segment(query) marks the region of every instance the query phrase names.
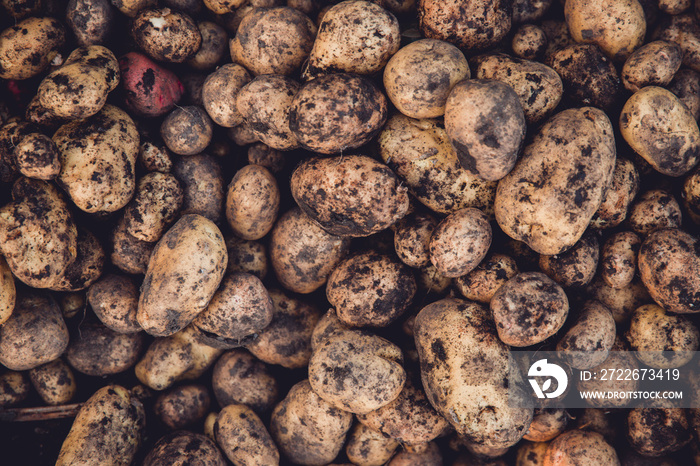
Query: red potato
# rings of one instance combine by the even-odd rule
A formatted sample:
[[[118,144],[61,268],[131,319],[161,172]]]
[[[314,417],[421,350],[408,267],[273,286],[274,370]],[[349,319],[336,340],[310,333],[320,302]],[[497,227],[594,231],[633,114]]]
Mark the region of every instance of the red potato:
[[[144,55],[136,52],[130,52],[122,57],[119,61],[122,81],[125,93],[125,103],[128,108],[137,113],[149,117],[154,117],[162,115],[170,111],[181,98],[185,90],[183,85],[174,73],[160,66]]]

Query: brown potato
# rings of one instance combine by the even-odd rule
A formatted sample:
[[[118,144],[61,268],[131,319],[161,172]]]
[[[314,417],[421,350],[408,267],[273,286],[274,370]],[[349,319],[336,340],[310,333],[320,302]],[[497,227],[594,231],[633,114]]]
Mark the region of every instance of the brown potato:
[[[113,4],[117,9],[125,15],[131,18],[135,17],[137,13],[147,8],[151,8],[156,6],[157,0],[116,0]]]
[[[588,284],[593,278],[598,267],[600,250],[598,238],[595,233],[587,233],[576,244],[566,251],[560,254],[554,255],[540,255],[539,264],[541,270],[552,279],[564,287],[582,287]]]
[[[126,371],[136,364],[145,345],[145,336],[142,332],[125,334],[116,332],[106,327],[97,320],[82,322],[79,331],[73,335],[66,351],[66,359],[73,368],[82,373],[93,376],[104,376],[117,374]]]
[[[399,179],[389,167],[369,157],[362,155],[352,155],[327,158],[310,158],[301,163],[292,174],[290,185],[293,197],[301,209],[329,233],[341,236],[367,236],[387,228],[403,217],[407,212],[409,205],[407,189],[401,185]]]
[[[431,236],[438,222],[434,217],[426,213],[414,213],[408,215],[395,224],[394,239],[395,251],[400,260],[412,268],[424,267],[430,263],[429,246]]]
[[[270,433],[284,457],[295,463],[310,464],[326,464],[334,459],[342,449],[347,434],[352,424],[352,414],[333,407],[312,391],[308,379],[293,386],[285,398],[274,408],[270,424]]]
[[[250,407],[239,404],[232,404],[223,408],[217,416],[214,429],[216,440],[230,461],[239,466],[275,465],[279,463],[279,452],[263,422]]]
[[[674,43],[666,41],[655,41],[647,44],[637,50],[626,60],[621,73],[622,82],[625,88],[632,92],[636,92],[643,87],[650,85],[664,86],[668,85],[681,65],[682,53],[680,46]]]
[[[80,46],[101,45],[106,41],[112,31],[111,25],[115,15],[109,0],[69,0],[66,10],[66,22]]]
[[[15,145],[25,136],[38,132],[38,128],[33,124],[26,121],[22,121],[19,117],[14,117],[0,127],[0,181],[7,183],[11,183],[17,180],[20,175],[18,171],[17,160],[14,155]]]
[[[428,442],[415,445],[405,444],[404,449],[394,456],[387,466],[439,466],[443,464],[443,458],[439,446],[434,442]]]
[[[61,466],[80,464],[121,465],[131,464],[142,441],[145,431],[145,414],[143,406],[126,388],[116,385],[107,385],[96,392],[82,406],[61,448],[56,465]]]
[[[462,167],[485,180],[496,181],[504,177],[514,166],[524,141],[526,130],[526,123],[519,97],[510,86],[497,80],[463,80],[454,86],[447,100],[445,110],[445,128]]]
[[[553,0],[513,0],[512,9],[513,9],[512,18],[514,23],[518,23],[533,22],[541,18],[551,5]]]
[[[653,189],[645,192],[640,195],[631,206],[628,216],[627,222],[630,228],[636,233],[643,237],[656,230],[664,228],[680,228],[682,221],[682,214],[680,206],[678,202],[670,191],[663,189]]]
[[[46,70],[64,45],[66,33],[61,23],[56,19],[48,17],[30,17],[0,32],[0,78],[20,80],[35,76]]]
[[[245,8],[245,4],[248,3],[246,0],[202,0],[206,8],[219,15],[233,12]]]
[[[174,110],[164,119],[160,129],[161,137],[170,151],[180,155],[192,155],[201,153],[208,146],[211,141],[213,132],[213,125],[211,120],[206,111],[198,106],[187,106],[185,107],[179,107]]]
[[[78,230],[77,255],[75,260],[64,272],[57,281],[53,283],[49,289],[56,291],[79,291],[87,288],[101,276],[105,261],[105,253],[97,237],[92,233],[79,226]]]
[[[234,63],[230,63],[217,68],[213,73],[209,74],[203,84],[202,91],[202,99],[204,108],[213,121],[218,125],[225,127],[233,127],[242,123],[244,117],[237,108],[237,98],[242,88],[251,81],[252,77],[250,73],[241,65]]]
[[[436,269],[434,265],[431,263],[419,270],[416,278],[419,290],[425,291],[429,293],[444,293],[449,288],[452,283],[452,278],[444,275]]]
[[[682,61],[684,65],[696,71],[700,71],[700,29],[697,19],[693,15],[685,14],[681,14],[664,18],[657,27],[652,36],[653,40],[665,40],[676,43],[681,47],[683,57]]]
[[[192,58],[197,52],[201,46],[202,36],[196,23],[186,14],[166,8],[141,10],[132,22],[130,32],[137,46],[154,59],[160,61],[175,63],[182,63]]]
[[[176,431],[159,439],[143,461],[143,466],[186,466],[193,463],[199,466],[226,466],[227,463],[224,456],[213,441],[204,435],[187,431]]]
[[[405,265],[389,256],[371,252],[359,254],[340,262],[330,276],[326,288],[327,299],[336,310],[339,320],[350,327],[386,327],[404,313],[411,304],[417,288],[412,271]]]
[[[538,26],[531,24],[523,24],[515,31],[511,44],[511,48],[514,54],[519,57],[526,60],[537,60],[543,56],[547,46],[547,37],[543,30]]]
[[[183,385],[160,394],[156,400],[154,406],[154,411],[156,415],[160,420],[168,429],[173,430],[181,429],[201,421],[208,412],[211,401],[210,395],[205,387],[201,385]]]
[[[544,466],[544,459],[549,442],[539,442],[535,443],[529,442],[522,442],[518,448],[515,463],[516,466]]]
[[[431,262],[441,274],[447,277],[456,277],[464,275],[473,270],[486,256],[491,245],[492,237],[491,227],[486,215],[478,209],[472,208],[467,208],[452,213],[437,225],[431,238],[429,246]]]
[[[568,297],[560,286],[545,275],[539,272],[525,272],[517,275],[501,286],[490,301],[490,305],[500,340],[508,345],[520,347],[529,346],[545,340],[557,332],[562,326],[568,315],[569,309]]]
[[[324,341],[329,338],[350,329],[347,325],[340,321],[334,308],[330,308],[319,320],[313,330],[311,338],[311,347],[313,351]],[[370,334],[369,330],[357,329],[358,332]]]
[[[348,459],[354,464],[366,466],[381,466],[385,464],[390,460],[399,444],[397,440],[384,437],[381,433],[362,424],[358,423],[354,427],[349,434],[345,449]]]
[[[138,158],[144,168],[149,172],[154,172],[169,173],[172,169],[173,164],[170,152],[167,149],[164,145],[155,143],[150,141],[142,141],[140,147]]]
[[[279,394],[278,382],[265,364],[243,349],[234,349],[223,354],[217,361],[214,367],[212,377],[212,387],[214,395],[219,405],[223,407],[233,404],[245,404],[261,415],[271,410],[278,400]]]
[[[0,407],[9,407],[20,403],[30,395],[31,391],[31,385],[29,380],[28,380],[25,372],[5,371],[0,376]]]
[[[191,57],[187,62],[190,67],[201,71],[208,70],[215,67],[222,59],[226,53],[228,42],[228,36],[225,29],[221,26],[213,22],[207,21],[200,21],[197,25],[202,37],[202,42],[200,47],[196,54]]]
[[[601,229],[611,228],[617,226],[623,222],[627,215],[629,207],[639,190],[640,178],[638,171],[633,162],[625,158],[617,157],[611,183],[604,195],[601,204],[591,220],[590,227]]]
[[[193,214],[199,214],[215,223],[219,223],[223,215],[223,210],[225,199],[225,184],[221,168],[218,162],[213,156],[206,154],[199,154],[191,156],[180,157],[175,160],[173,172],[179,180],[184,193],[183,204],[180,215]]]
[[[31,133],[22,138],[16,145],[14,151],[18,172],[27,177],[42,180],[52,180],[56,178],[60,172],[61,168],[58,149],[52,139],[45,135],[40,133]]]
[[[59,405],[68,404],[74,396],[77,388],[75,378],[69,366],[61,359],[56,360],[34,368],[28,371],[28,375],[34,388],[41,398],[44,403],[48,405]]]
[[[14,310],[16,302],[16,289],[13,275],[4,257],[0,257],[0,327],[10,318]]]
[[[603,363],[594,366],[589,369],[592,373],[602,374],[602,370],[613,368],[622,373],[631,373],[639,369],[639,363],[627,346],[618,336],[608,356]],[[606,391],[629,392],[633,392],[637,390],[639,386],[639,381],[632,378],[616,378],[612,380],[604,379],[602,377],[577,381],[577,388],[579,392],[601,392]],[[632,400],[628,397],[611,398],[601,399],[589,397],[585,400],[591,407],[614,407],[618,408],[627,406]]]
[[[598,275],[589,286],[585,290],[586,294],[592,299],[598,300],[610,310],[616,323],[621,324],[627,321],[634,310],[640,306],[652,301],[646,288],[638,276],[635,276],[632,281],[625,287],[617,289],[610,286]]]
[[[674,76],[667,89],[674,93],[688,109],[697,121],[700,117],[700,73],[694,70],[683,68],[678,71]]]
[[[486,257],[477,267],[470,272],[455,279],[454,282],[457,289],[463,296],[469,300],[478,302],[488,304],[498,289],[510,279],[519,273],[519,271],[516,261],[511,257],[501,254],[491,254]]]
[[[269,265],[265,245],[259,242],[242,240],[236,237],[232,236],[226,239],[228,255],[227,273],[243,272],[251,274],[256,276],[262,280],[267,276]]]
[[[613,444],[618,434],[617,426],[613,425],[612,422],[613,417],[612,415],[613,411],[599,408],[585,408],[580,411],[575,421],[575,428],[582,430],[586,430],[596,432],[602,435],[608,443]]]
[[[562,353],[563,360],[571,367],[578,369],[587,369],[599,365],[605,361],[615,341],[616,333],[615,321],[612,314],[608,308],[598,301],[590,300],[584,303],[576,318],[575,322],[558,343],[556,347],[557,351]]]
[[[541,409],[535,409],[533,420],[527,432],[523,438],[526,440],[534,442],[548,442],[556,437],[564,431],[568,422],[569,416],[565,410],[560,408],[545,408]]]
[[[691,431],[685,411],[681,409],[647,408],[635,408],[630,410],[627,416],[627,438],[632,447],[642,455],[656,457],[679,450],[689,443],[692,438]]]
[[[264,167],[257,165],[247,165],[236,172],[228,187],[225,208],[226,219],[233,232],[239,237],[246,240],[258,240],[265,236],[272,228],[276,221],[280,203],[280,192],[275,177]]]
[[[383,76],[383,80],[387,96],[401,113],[411,118],[436,118],[445,114],[445,106],[449,93],[458,82],[470,78],[470,70],[464,54],[456,47],[448,42],[432,39],[423,39],[408,44],[393,55],[386,65]]]
[[[284,167],[285,161],[285,155],[279,150],[259,141],[249,146],[247,152],[247,159],[249,164],[259,165],[264,167],[274,174],[279,174]]]
[[[552,441],[547,448],[544,459],[544,465],[559,466],[587,463],[592,464],[619,466],[620,462],[614,448],[606,442],[602,435],[597,433],[578,430],[571,430],[562,434]]]
[[[118,222],[110,236],[112,250],[110,256],[111,262],[123,272],[131,274],[145,274],[149,260],[156,243],[149,243],[136,239],[127,232],[123,216]]]
[[[166,229],[175,219],[183,203],[183,191],[177,179],[173,174],[154,172],[144,175],[138,182],[135,196],[124,210],[124,221],[126,225],[126,230],[130,235],[139,240],[149,242],[154,242],[158,241]]]
[[[628,285],[632,280],[636,272],[637,256],[642,242],[641,238],[634,233],[629,231],[625,231],[614,234],[604,244],[601,253],[601,269],[600,274],[604,281],[610,286],[614,288],[622,288]]]

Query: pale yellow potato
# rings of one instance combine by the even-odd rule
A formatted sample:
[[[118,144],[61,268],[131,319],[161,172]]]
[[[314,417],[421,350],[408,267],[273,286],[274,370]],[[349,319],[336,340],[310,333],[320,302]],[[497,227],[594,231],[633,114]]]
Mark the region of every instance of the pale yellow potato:
[[[28,373],[30,380],[34,388],[46,405],[59,405],[68,404],[72,399],[76,393],[77,387],[74,375],[71,369],[61,358],[29,370]]]
[[[348,458],[353,464],[365,466],[382,466],[393,456],[394,452],[399,445],[398,441],[394,439],[386,437],[377,431],[358,423],[351,431],[346,444],[345,449]]]
[[[608,308],[598,301],[591,300],[584,303],[573,324],[559,341],[556,347],[557,351],[561,353],[564,361],[573,368],[580,369],[589,369],[605,361],[615,341],[616,333],[616,325],[612,314]]]
[[[569,415],[563,408],[545,408],[541,409],[535,409],[533,420],[527,432],[523,438],[532,442],[546,442],[555,438],[565,430],[569,419]]]
[[[232,404],[223,408],[217,416],[214,428],[216,441],[231,462],[237,466],[243,466],[274,465],[279,464],[280,457],[278,449],[263,422],[251,408],[241,404]]]
[[[16,291],[14,277],[4,257],[0,257],[0,326],[9,319],[15,307],[16,297]]]
[[[677,44],[667,41],[653,41],[636,50],[625,62],[621,74],[622,83],[630,92],[635,92],[646,86],[650,85],[667,86],[680,68],[682,60],[682,50]]]
[[[619,466],[620,462],[614,448],[606,442],[602,435],[597,433],[580,430],[572,430],[564,433],[549,443],[544,459],[543,466],[565,466],[581,464],[593,464],[611,466]]]
[[[234,63],[228,63],[218,68],[213,72],[207,76],[202,88],[202,98],[204,108],[215,123],[220,126],[227,127],[233,127],[243,123],[243,117],[237,108],[236,101],[240,91],[252,78],[251,74],[241,65]]]
[[[0,32],[0,78],[22,80],[38,75],[47,68],[65,42],[66,32],[59,20],[48,17],[30,17]]]
[[[271,230],[277,219],[280,203],[280,193],[276,179],[268,169],[259,165],[247,165],[235,173],[228,187],[225,208],[226,219],[234,234],[245,240],[257,240],[262,238]]]

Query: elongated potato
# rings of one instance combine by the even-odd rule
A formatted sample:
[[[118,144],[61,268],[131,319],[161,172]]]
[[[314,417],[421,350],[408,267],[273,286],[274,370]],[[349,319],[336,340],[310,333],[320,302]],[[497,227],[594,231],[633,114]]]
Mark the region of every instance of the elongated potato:
[[[21,80],[36,76],[47,68],[65,42],[66,31],[58,19],[47,17],[38,18],[30,17],[13,26],[6,29],[0,33],[0,78]]]
[[[237,171],[228,187],[225,208],[226,218],[230,227],[237,236],[246,240],[258,240],[268,233],[276,221],[280,202],[280,194],[276,179],[269,170],[259,165],[248,165]]]
[[[16,291],[14,278],[5,259],[0,256],[0,326],[9,319],[15,307],[16,299]]]
[[[279,452],[263,422],[251,408],[240,404],[232,404],[225,407],[217,416],[214,428],[216,441],[229,459],[237,466],[279,465]]]

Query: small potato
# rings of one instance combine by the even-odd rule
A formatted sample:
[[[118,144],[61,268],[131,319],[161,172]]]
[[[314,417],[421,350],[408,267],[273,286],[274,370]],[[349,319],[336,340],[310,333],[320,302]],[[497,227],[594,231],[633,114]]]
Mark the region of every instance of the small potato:
[[[635,408],[630,410],[627,416],[627,438],[632,447],[639,453],[646,456],[657,457],[680,450],[691,441],[692,437],[685,411],[681,409],[647,408]]]
[[[544,459],[548,445],[548,442],[539,442],[535,443],[529,442],[521,442],[521,443],[517,450],[515,465],[518,466],[544,466]]]
[[[250,407],[239,404],[232,404],[223,408],[217,416],[214,429],[217,442],[230,461],[239,466],[275,465],[279,463],[279,452],[263,422]]]
[[[113,3],[114,7],[118,9],[122,13],[130,18],[133,18],[141,11],[148,8],[152,8],[156,6],[157,0],[115,0]]]
[[[84,292],[79,291],[77,292],[72,292],[62,293],[58,301],[59,306],[61,309],[62,314],[66,320],[70,319],[85,311],[86,301],[86,297]]]
[[[608,308],[596,300],[588,300],[583,306],[576,317],[575,322],[558,343],[556,347],[557,351],[561,352],[564,360],[570,367],[582,370],[597,366],[605,361],[615,341],[616,333],[615,321],[612,314]]]
[[[92,233],[80,227],[78,228],[77,251],[76,260],[67,268],[57,281],[53,283],[49,289],[56,291],[79,291],[87,288],[98,279],[102,274],[105,262],[105,253],[97,237]]]
[[[507,35],[511,28],[512,20],[512,14],[510,4],[499,0],[488,0],[466,4],[460,0],[421,0],[418,6],[418,17],[421,33],[428,38],[445,40],[454,44],[461,49],[474,50],[484,49],[497,44]]]
[[[510,86],[497,80],[463,80],[453,87],[446,102],[445,113],[445,128],[462,167],[483,179],[490,181],[496,181],[504,177],[514,166],[525,139],[526,123],[519,97]]]
[[[417,288],[412,272],[407,266],[387,255],[382,255],[375,252],[359,254],[340,262],[329,278],[326,288],[326,295],[332,306],[336,309],[338,318],[345,324],[352,327],[385,327],[402,315],[411,304]]]
[[[682,214],[679,203],[670,191],[662,189],[653,189],[645,192],[639,196],[632,205],[630,209],[627,221],[629,226],[633,231],[641,236],[645,236],[656,230],[664,228],[681,228]]]
[[[490,224],[486,215],[478,209],[468,208],[452,213],[436,226],[430,241],[429,248],[431,262],[441,274],[447,277],[456,277],[464,275],[473,270],[486,256],[492,242],[492,233]]]
[[[329,233],[340,236],[362,237],[371,235],[392,225],[407,213],[409,205],[407,189],[402,186],[398,178],[389,167],[363,154],[325,158],[311,158],[304,161],[293,172],[290,183],[291,192],[296,202],[303,211]]]
[[[124,210],[124,220],[127,232],[136,239],[148,242],[155,242],[159,240],[165,230],[175,219],[183,203],[183,191],[176,177],[171,174],[155,172],[144,175],[137,184],[135,196]]]
[[[182,63],[192,58],[200,48],[202,40],[201,34],[196,24],[187,14],[171,10],[170,8],[144,9],[133,19],[130,32],[137,46],[152,58],[156,60],[174,63]]]
[[[291,150],[299,147],[299,143],[290,126],[290,114],[294,98],[301,85],[290,77],[275,75],[264,75],[257,77],[247,84],[239,91],[236,103],[239,113],[246,122],[253,134],[261,141],[275,149],[282,150]]]
[[[249,343],[246,347],[257,358],[268,364],[277,364],[287,368],[299,368],[304,367],[308,364],[311,353],[310,339],[314,328],[320,317],[320,313],[315,307],[296,299],[287,296],[279,290],[268,290],[275,307],[272,321],[267,327],[258,333],[258,337],[253,343]]]
[[[595,233],[587,233],[576,244],[566,251],[560,254],[554,255],[540,255],[539,265],[541,270],[552,279],[564,287],[582,287],[588,284],[593,278],[598,267],[600,248],[598,238]]]
[[[613,368],[617,371],[633,373],[635,371],[639,370],[639,363],[627,346],[618,336],[608,356],[604,362],[589,369],[592,373],[598,373],[602,370]],[[589,380],[579,380],[577,383],[577,388],[579,392],[590,392],[588,393],[613,391],[622,392],[633,392],[637,390],[639,386],[639,381],[632,378],[616,378],[612,380],[600,378],[592,378]],[[590,397],[585,400],[592,407],[620,408],[629,405],[632,400],[628,397],[611,398],[601,399]]]
[[[64,44],[66,33],[61,23],[56,19],[48,17],[30,17],[0,32],[0,78],[11,80],[21,80],[36,76],[43,72],[57,55]]]
[[[145,413],[142,403],[123,387],[116,385],[107,385],[96,392],[82,405],[62,446],[55,465],[64,466],[80,464],[98,464],[107,466],[131,464],[142,441],[145,433]]]
[[[513,10],[512,19],[514,23],[519,23],[534,22],[542,17],[552,4],[552,0],[513,0],[512,8]]]
[[[622,288],[628,285],[633,279],[636,272],[637,256],[642,242],[641,238],[634,233],[629,231],[625,231],[614,234],[603,245],[601,253],[601,267],[600,274],[604,281],[610,286],[614,288]]]
[[[120,58],[119,62],[122,86],[125,93],[125,106],[138,115],[149,117],[160,116],[171,111],[186,90],[183,84],[174,73],[152,61],[144,55],[136,52],[130,52]]]
[[[40,133],[32,133],[23,137],[15,147],[14,151],[14,155],[16,159],[17,168],[22,175],[31,178],[43,180],[52,180],[56,178],[61,170],[58,149],[52,139],[45,135]]]
[[[619,466],[620,462],[614,448],[606,442],[602,435],[597,433],[578,430],[570,430],[560,435],[550,443],[545,454],[543,465],[560,466],[582,464],[591,464],[615,466]]]
[[[443,464],[443,457],[439,446],[434,442],[428,442],[415,445],[404,445],[404,449],[394,456],[387,466],[439,466]]]
[[[24,372],[6,371],[0,375],[0,407],[4,408],[18,404],[28,397],[31,392],[31,384]]]
[[[381,466],[385,464],[390,460],[399,444],[397,440],[384,437],[381,433],[362,424],[358,423],[351,431],[346,444],[345,450],[349,460],[354,464],[366,466]]]
[[[269,264],[265,245],[259,242],[242,240],[236,237],[232,236],[226,239],[228,255],[227,273],[243,272],[257,276],[261,280],[267,276]]]
[[[111,241],[112,251],[110,255],[111,262],[124,273],[135,274],[145,274],[146,272],[149,260],[156,243],[150,243],[138,240],[129,234],[126,229],[126,226],[123,217],[117,222],[116,228],[111,232]]]
[[[181,215],[192,214],[198,214],[218,224],[222,218],[225,199],[225,184],[220,164],[213,156],[206,154],[195,155],[177,158],[174,162],[173,172],[180,182],[184,195],[182,208],[180,212]]]
[[[28,370],[52,361],[62,355],[68,345],[69,337],[68,330],[59,307],[50,295],[33,293],[25,293],[18,296],[15,308],[11,316],[0,328],[0,363],[11,370],[18,371]]]
[[[613,416],[613,411],[604,409],[594,408],[585,408],[580,411],[575,421],[575,428],[582,430],[586,430],[596,432],[602,435],[608,443],[613,444],[618,434],[617,426],[612,424]]]
[[[564,409],[556,408],[546,408],[542,409],[535,409],[533,420],[527,432],[523,438],[526,440],[534,442],[547,442],[555,438],[565,430],[569,417],[568,413]]]
[[[514,54],[519,57],[526,60],[537,60],[543,56],[547,46],[547,37],[543,30],[537,26],[532,24],[523,24],[515,31],[511,44],[511,48]]]
[[[630,97],[625,104],[620,115],[620,130],[623,137],[633,150],[647,161],[660,173],[675,177],[685,174],[695,166],[700,156],[700,131],[692,114],[674,94],[667,90],[656,86],[647,86]]]
[[[436,118],[444,115],[448,96],[453,87],[459,82],[470,77],[469,65],[463,53],[456,47],[448,42],[432,39],[423,39],[408,44],[393,55],[386,65],[383,76],[383,80],[387,96],[401,113],[411,118]]]
[[[365,0],[346,0],[328,9],[320,20],[319,29],[307,62],[302,71],[302,78],[307,81],[327,73],[342,72],[370,75],[382,70],[392,56],[399,50],[401,38],[399,23],[394,15],[380,6]]]
[[[77,388],[75,378],[69,366],[61,359],[56,360],[32,369],[28,372],[29,377],[34,388],[41,398],[44,403],[48,405],[59,405],[68,404],[74,396]]]
[[[82,373],[93,376],[104,376],[117,374],[126,371],[136,364],[145,345],[145,336],[142,332],[125,334],[116,332],[104,326],[98,321],[88,321],[81,323],[80,330],[72,338],[66,352],[66,359],[73,368]]]
[[[204,109],[198,106],[188,106],[186,107],[179,107],[172,111],[164,120],[160,128],[160,134],[169,150],[180,155],[192,155],[201,153],[208,146],[211,141],[213,132],[213,125],[211,120]]]
[[[681,49],[677,44],[666,41],[655,41],[647,44],[637,50],[626,60],[621,73],[622,82],[625,88],[632,92],[636,92],[642,88],[649,85],[664,86],[668,85],[681,65],[682,57]]]
[[[256,334],[269,325],[273,318],[274,306],[267,290],[261,281],[256,276],[245,273],[235,273],[225,277],[206,308],[193,320],[193,326],[200,332],[204,342],[213,347],[227,348],[242,346],[256,338]]]
[[[138,158],[144,168],[149,172],[169,173],[172,169],[172,160],[170,152],[162,144],[158,145],[150,141],[142,141],[141,144]]]
[[[261,415],[271,410],[278,400],[279,394],[279,384],[266,365],[243,349],[234,349],[223,354],[217,361],[214,367],[212,377],[212,387],[215,398],[222,408],[232,404],[245,404]]]
[[[350,245],[350,239],[330,234],[319,226],[298,208],[294,208],[280,216],[272,230],[270,241],[270,258],[271,264],[279,281],[285,288],[298,293],[311,293],[326,283],[328,277],[336,266],[348,252]]]
[[[408,215],[395,224],[394,239],[395,252],[401,261],[411,267],[417,268],[425,266],[430,263],[429,248],[430,238],[438,222],[434,217],[428,214],[420,213],[415,213]]]
[[[248,165],[237,171],[228,187],[225,208],[226,219],[233,232],[239,237],[246,240],[258,240],[267,234],[272,228],[276,221],[280,203],[280,192],[275,177],[264,167],[257,165]]]
[[[667,89],[674,93],[688,109],[697,121],[700,117],[700,73],[694,70],[683,68],[674,75],[673,79],[667,87]]]
[[[460,164],[455,150],[448,138],[443,124],[435,120],[413,120],[399,113],[390,118],[378,138],[380,155],[384,161],[397,175],[419,201],[434,211],[447,214],[468,207],[478,208],[491,215],[496,183],[483,180],[463,168]]]
[[[621,324],[626,322],[634,310],[640,306],[648,303],[652,301],[646,288],[638,276],[635,276],[632,281],[625,287],[617,289],[610,286],[598,275],[589,286],[585,290],[586,294],[592,299],[598,300],[610,310],[616,323]]]
[[[308,379],[293,386],[285,398],[274,408],[270,422],[270,432],[283,456],[294,463],[309,464],[327,464],[335,458],[343,447],[347,433],[351,427],[353,418],[352,414],[333,407],[312,391]]]
[[[700,71],[700,30],[696,16],[685,14],[681,14],[664,18],[657,27],[652,36],[653,40],[664,40],[677,43],[681,48],[683,57],[682,61],[684,66],[688,67],[696,71]]]
[[[568,315],[569,309],[569,304],[567,296],[561,287],[544,274],[537,272],[525,272],[517,275],[500,287],[491,300],[490,305],[500,340],[508,345],[520,347],[530,346],[545,340],[557,332],[562,326]]]
[[[4,257],[0,257],[0,327],[10,318],[14,310],[16,302],[16,290],[14,277]]]
[[[248,3],[246,0],[203,0],[205,7],[216,14],[221,15],[239,10],[245,8],[245,4]]]
[[[515,260],[507,255],[497,254],[493,254],[488,256],[474,269],[470,272],[455,279],[454,283],[456,287],[463,296],[469,300],[478,302],[488,304],[498,289],[510,279],[519,273],[519,269]]]
[[[19,117],[15,117],[0,127],[0,181],[7,183],[12,183],[20,176],[14,155],[15,146],[24,136],[38,132],[38,128],[33,124],[19,119]]]
[[[659,8],[661,11],[670,15],[678,15],[691,8],[694,3],[690,0],[659,0],[658,3]]]
[[[625,220],[630,205],[638,192],[640,183],[640,176],[633,162],[625,158],[617,157],[615,162],[615,166],[611,183],[604,195],[601,204],[591,220],[590,227],[601,229],[611,228],[619,225]]]
[[[196,54],[186,62],[192,68],[202,71],[208,70],[214,68],[222,59],[225,55],[228,43],[228,37],[225,29],[221,26],[215,23],[208,21],[200,21],[197,25],[202,37],[202,42],[200,47]]]
[[[571,35],[576,42],[596,44],[607,56],[616,61],[623,61],[643,43],[646,31],[646,20],[642,6],[637,0],[604,0],[595,4],[582,0],[571,0],[566,3],[564,12]]]
[[[654,304],[638,307],[632,315],[629,329],[626,334],[627,340],[638,359],[645,365],[659,369],[677,368],[687,364],[693,357],[693,352],[697,351],[700,344],[700,332],[694,324],[684,316],[669,315],[662,307]]]
[[[601,202],[604,194],[612,179],[615,160],[615,148],[612,125],[606,115],[600,110],[590,107],[567,109],[557,114],[540,127],[513,170],[499,181],[494,206],[496,219],[501,229],[510,237],[524,242],[538,253],[548,255],[560,254],[571,247],[580,239]]]
[[[204,435],[187,431],[176,431],[159,439],[142,462],[143,466],[185,466],[193,464],[200,466],[226,466],[227,463],[223,454],[217,447],[214,441]]]
[[[243,116],[236,107],[237,97],[240,91],[253,78],[250,74],[243,66],[233,63],[229,63],[218,68],[206,78],[203,84],[202,91],[203,106],[211,118],[217,125],[225,127],[233,127],[243,123]]]
[[[168,429],[173,430],[181,429],[201,421],[208,412],[211,401],[210,395],[205,387],[201,385],[185,385],[171,389],[167,392],[160,394],[156,400],[154,406],[154,411],[156,415],[160,420]]]
[[[696,253],[699,239],[679,229],[661,229],[649,234],[642,244],[638,257],[638,266],[641,279],[654,301],[666,310],[675,313],[694,313],[700,311],[700,256]]]
[[[111,33],[111,27],[113,19],[115,15],[109,0],[70,0],[66,8],[66,22],[80,46],[99,45],[103,45]]]
[[[700,224],[700,170],[696,169],[686,177],[683,185],[683,189],[681,194],[685,211],[689,214],[689,218],[696,224]]]
[[[279,174],[284,167],[285,157],[281,151],[261,142],[249,145],[247,152],[247,159],[249,164],[259,165],[264,167],[274,174]]]
[[[369,80],[357,75],[337,73],[319,77],[304,84],[294,97],[290,111],[290,129],[302,147],[308,150],[324,154],[332,154],[359,147],[370,141],[379,131],[386,121],[388,109],[386,99],[381,91]]]

